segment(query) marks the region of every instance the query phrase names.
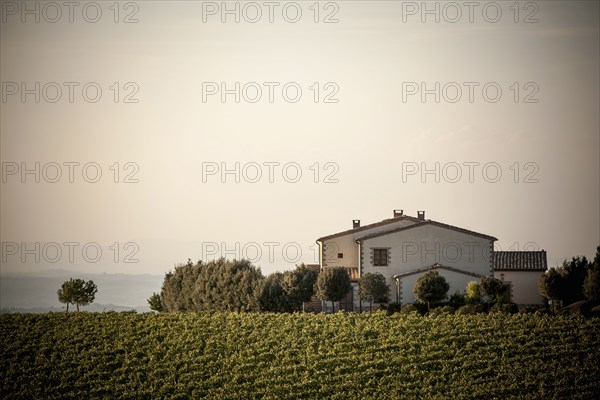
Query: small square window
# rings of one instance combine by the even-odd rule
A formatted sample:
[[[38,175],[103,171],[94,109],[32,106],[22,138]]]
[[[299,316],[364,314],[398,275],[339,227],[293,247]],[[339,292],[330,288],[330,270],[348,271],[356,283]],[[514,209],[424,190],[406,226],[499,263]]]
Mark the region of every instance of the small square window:
[[[343,253],[338,253],[338,259],[342,259],[343,257]]]
[[[373,249],[373,265],[376,266],[388,266],[388,249]]]

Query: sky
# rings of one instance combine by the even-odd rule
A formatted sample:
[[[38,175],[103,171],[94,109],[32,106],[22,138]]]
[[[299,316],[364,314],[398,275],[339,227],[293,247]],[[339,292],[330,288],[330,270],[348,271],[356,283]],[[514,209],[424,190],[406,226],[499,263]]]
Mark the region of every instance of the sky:
[[[428,218],[497,237],[497,250],[547,250],[549,266],[576,255],[593,256],[600,241],[599,3],[592,1],[475,2],[471,9],[462,2],[380,1],[288,2],[226,2],[189,1],[75,2],[72,10],[59,3],[1,1],[0,70],[2,85],[0,120],[2,274],[63,269],[84,273],[163,274],[182,261],[218,258],[249,258],[266,273],[286,270],[301,262],[317,263],[316,238],[351,228],[353,218],[365,224],[391,217],[393,208],[414,216],[424,209]]]

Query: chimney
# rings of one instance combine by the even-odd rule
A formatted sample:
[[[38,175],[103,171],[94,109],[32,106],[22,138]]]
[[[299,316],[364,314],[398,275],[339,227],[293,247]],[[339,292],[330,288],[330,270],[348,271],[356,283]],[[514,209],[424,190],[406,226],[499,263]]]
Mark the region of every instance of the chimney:
[[[394,209],[393,212],[393,217],[395,218],[404,216],[403,215],[403,210]]]
[[[425,220],[425,211],[417,211],[417,218],[420,220]]]
[[[353,222],[353,229],[359,228],[360,226],[360,220],[355,219],[351,222]]]

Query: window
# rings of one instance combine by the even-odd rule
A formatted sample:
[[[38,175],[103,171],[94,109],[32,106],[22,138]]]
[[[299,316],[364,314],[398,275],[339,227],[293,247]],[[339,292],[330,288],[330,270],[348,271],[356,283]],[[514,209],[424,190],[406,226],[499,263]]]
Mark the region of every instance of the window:
[[[373,265],[376,266],[388,266],[388,249],[373,249]]]
[[[338,259],[342,259],[343,257],[343,253],[338,253]]]

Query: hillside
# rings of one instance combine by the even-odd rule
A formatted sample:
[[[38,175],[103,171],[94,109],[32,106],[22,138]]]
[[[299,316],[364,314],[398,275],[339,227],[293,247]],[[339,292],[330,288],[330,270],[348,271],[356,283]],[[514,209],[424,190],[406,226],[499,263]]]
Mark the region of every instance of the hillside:
[[[424,317],[415,315],[355,314],[258,314],[212,313],[194,314],[75,313],[40,314],[0,314],[0,398],[198,398],[231,399],[268,398],[291,398],[378,399],[389,398],[468,399],[472,398],[567,399],[591,399],[598,395],[600,370],[600,319],[584,319],[578,316],[560,317],[527,314],[507,316],[502,314]]]

